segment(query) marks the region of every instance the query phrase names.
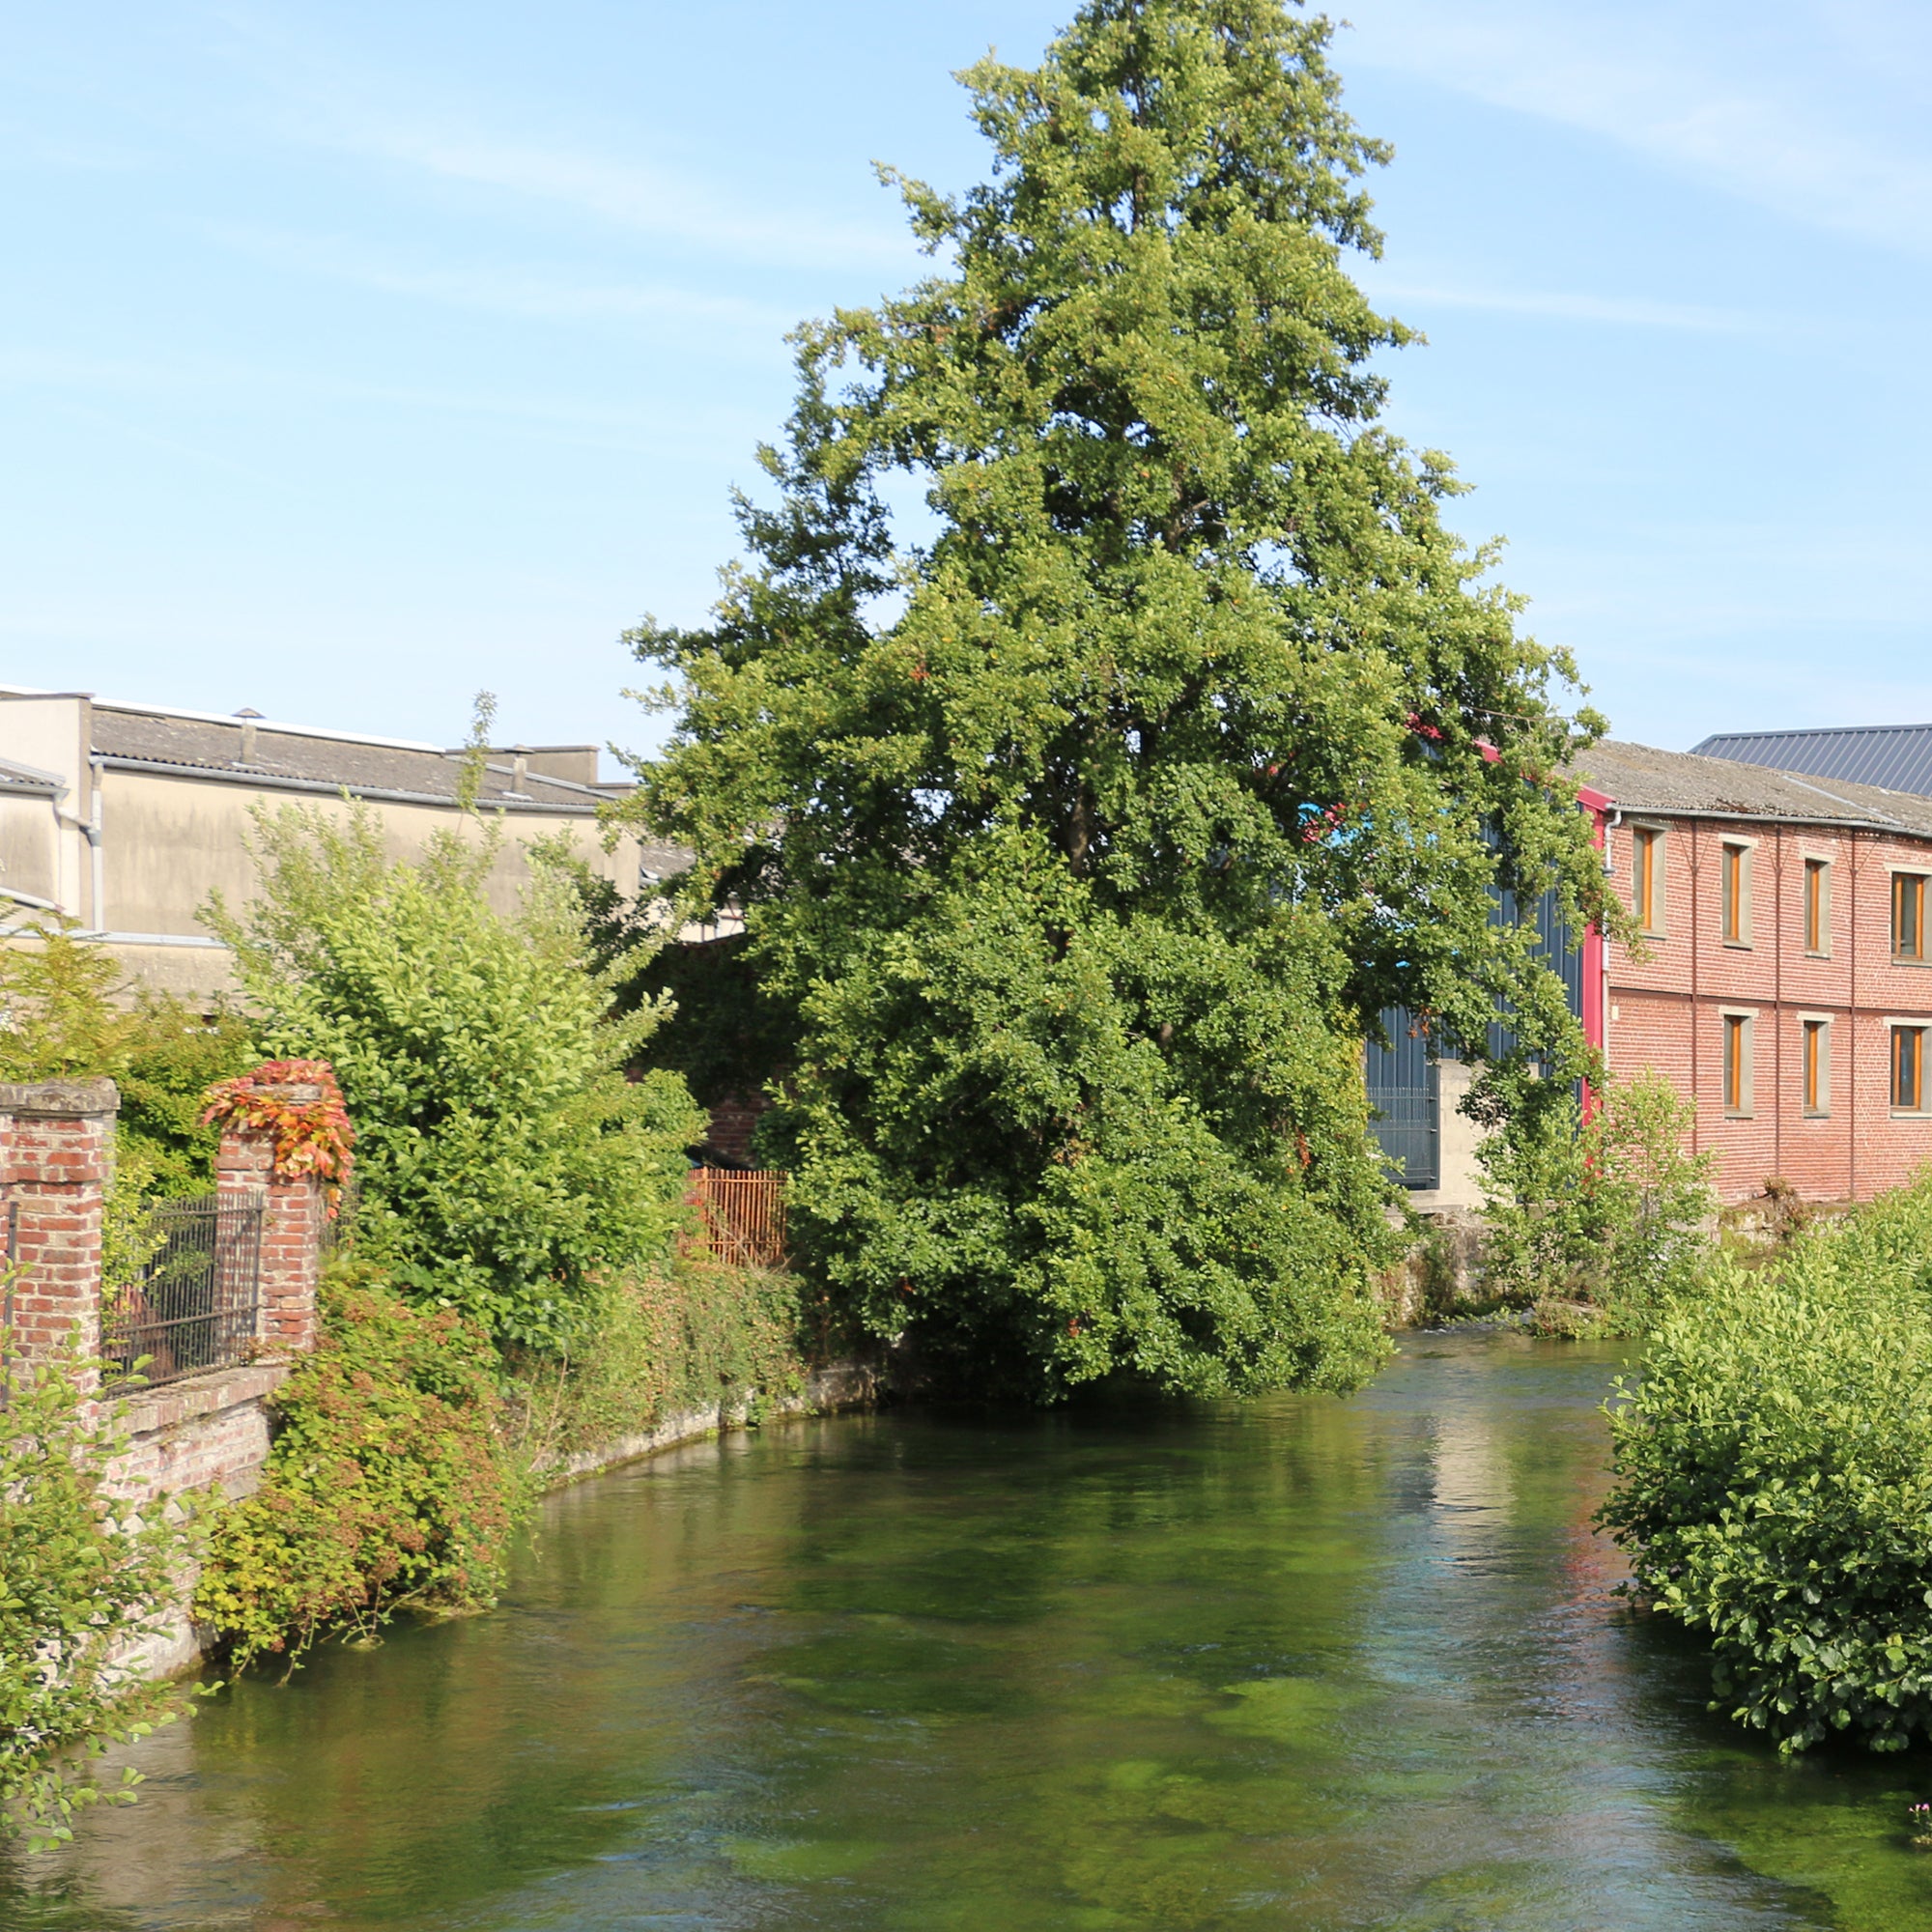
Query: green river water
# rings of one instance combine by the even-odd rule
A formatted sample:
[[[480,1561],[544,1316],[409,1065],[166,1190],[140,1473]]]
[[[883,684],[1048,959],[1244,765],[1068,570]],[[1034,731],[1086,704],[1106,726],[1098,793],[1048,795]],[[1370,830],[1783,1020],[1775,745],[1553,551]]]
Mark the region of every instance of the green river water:
[[[290,1682],[245,1681],[134,1753],[150,1779],[138,1807],[90,1816],[77,1847],[0,1872],[0,1924],[47,1932],[327,1931],[399,1927],[469,1932],[794,1928],[1102,1932],[1102,1928],[1932,1928],[1932,1858],[1905,1844],[1903,1805],[1932,1791],[1932,1761],[1824,1755],[1790,1766],[1705,1712],[1702,1662],[1681,1639],[1618,1608],[1616,1558],[1588,1526],[1604,1485],[1601,1401],[1618,1351],[1503,1336],[1419,1337],[1363,1396],[998,1419],[910,1412],[788,1424],[639,1463],[552,1498],[497,1615],[394,1634],[377,1650],[326,1650]]]

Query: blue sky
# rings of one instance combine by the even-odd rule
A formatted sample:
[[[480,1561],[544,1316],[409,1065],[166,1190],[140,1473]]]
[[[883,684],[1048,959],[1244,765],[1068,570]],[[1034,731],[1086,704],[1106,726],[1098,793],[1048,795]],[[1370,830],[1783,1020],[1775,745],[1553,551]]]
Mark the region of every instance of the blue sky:
[[[735,539],[726,498],[787,407],[791,323],[895,288],[919,270],[873,157],[956,187],[983,170],[952,71],[986,49],[1033,61],[1068,0],[716,0],[702,8],[642,0],[25,5],[0,11],[0,679],[455,742],[479,686],[498,692],[505,737],[647,744],[656,728],[617,695],[638,673],[614,639],[641,612],[698,621]],[[1375,185],[1389,250],[1361,279],[1430,342],[1390,359],[1397,429],[1451,452],[1476,491],[1454,508],[1466,535],[1510,539],[1501,578],[1531,599],[1527,627],[1574,649],[1619,735],[1682,749],[1711,729],[1932,718],[1932,493],[1922,454],[1932,423],[1932,8],[1882,1],[1351,0],[1336,54],[1357,120],[1399,151]]]

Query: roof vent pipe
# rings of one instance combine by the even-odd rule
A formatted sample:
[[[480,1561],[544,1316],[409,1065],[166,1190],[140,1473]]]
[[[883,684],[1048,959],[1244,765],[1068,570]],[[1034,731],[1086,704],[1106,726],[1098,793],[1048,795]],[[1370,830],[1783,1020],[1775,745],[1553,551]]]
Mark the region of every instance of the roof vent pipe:
[[[264,715],[252,708],[245,708],[234,714],[241,722],[241,738],[239,757],[236,762],[242,765],[251,765],[255,762],[257,723]]]
[[[517,795],[525,795],[528,765],[527,747],[519,746],[513,749],[511,791]]]

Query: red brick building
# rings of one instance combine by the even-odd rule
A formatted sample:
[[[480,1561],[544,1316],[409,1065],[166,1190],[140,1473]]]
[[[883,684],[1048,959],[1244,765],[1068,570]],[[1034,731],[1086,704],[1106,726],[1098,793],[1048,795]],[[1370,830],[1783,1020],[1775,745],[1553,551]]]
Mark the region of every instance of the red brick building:
[[[1718,1188],[1726,1201],[1753,1195],[1776,1176],[1812,1201],[1864,1198],[1908,1179],[1932,1156],[1932,797],[1613,742],[1593,749],[1576,767],[1599,823],[1610,880],[1646,933],[1638,948],[1591,936],[1583,1019],[1616,1073],[1654,1065],[1697,1103],[1696,1145],[1719,1149]]]

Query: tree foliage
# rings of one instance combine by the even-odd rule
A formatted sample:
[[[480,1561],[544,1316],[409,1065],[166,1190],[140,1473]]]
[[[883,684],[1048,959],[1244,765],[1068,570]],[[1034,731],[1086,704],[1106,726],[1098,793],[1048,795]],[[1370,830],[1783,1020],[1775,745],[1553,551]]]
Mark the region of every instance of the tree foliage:
[[[210,1189],[218,1133],[201,1120],[209,1086],[241,1070],[254,1056],[246,1022],[222,1006],[204,1013],[173,995],[127,986],[112,956],[61,923],[50,922],[21,929],[0,944],[0,1079],[14,1081],[110,1077],[122,1095],[117,1124],[117,1164],[126,1192],[178,1196]]]
[[[357,1133],[358,1241],[405,1292],[456,1309],[500,1340],[549,1350],[565,1346],[594,1302],[597,1276],[644,1266],[665,1255],[681,1214],[685,1149],[700,1129],[681,1080],[664,1071],[632,1083],[624,1071],[663,1014],[655,1005],[612,1021],[607,993],[587,967],[581,926],[562,884],[542,870],[516,915],[497,914],[485,896],[496,835],[434,834],[418,864],[388,860],[376,818],[360,808],[341,816],[292,809],[257,816],[254,839],[263,892],[240,914],[216,906],[210,920],[228,942],[268,1052],[331,1062]]]
[[[1195,1392],[1354,1383],[1379,1356],[1366,1279],[1384,1252],[1383,1183],[1367,1134],[1359,1055],[1378,1010],[1406,1003],[1445,1045],[1475,1044],[1506,998],[1527,1051],[1579,1044],[1530,926],[1490,923],[1492,886],[1557,887],[1577,925],[1601,897],[1578,819],[1551,775],[1579,740],[1552,705],[1571,664],[1516,633],[1513,603],[1441,522],[1451,468],[1388,434],[1373,356],[1412,337],[1364,299],[1343,258],[1379,248],[1359,176],[1388,156],[1341,111],[1325,23],[1275,0],[1091,0],[1035,71],[985,61],[964,73],[993,177],[957,200],[894,175],[935,272],[897,298],[800,330],[798,400],[783,447],[761,452],[776,500],[739,505],[749,561],[730,570],[711,627],[634,633],[680,717],[668,755],[643,765],[631,815],[696,849],[686,904],[741,906],[763,992],[787,1018],[785,1083],[767,1145],[794,1169],[793,1222],[803,1256],[885,1333],[910,1325],[937,1350],[1044,1394],[1122,1369]],[[928,516],[894,515],[922,487]]]

